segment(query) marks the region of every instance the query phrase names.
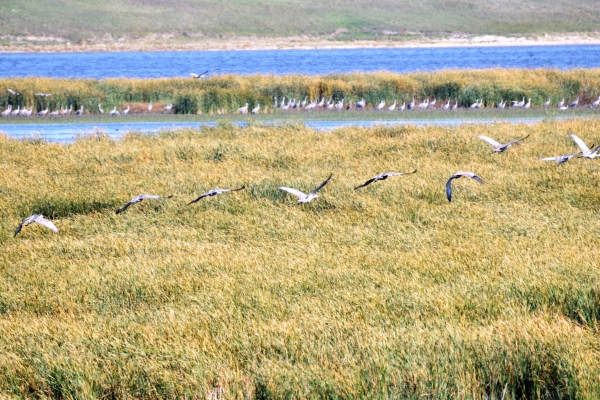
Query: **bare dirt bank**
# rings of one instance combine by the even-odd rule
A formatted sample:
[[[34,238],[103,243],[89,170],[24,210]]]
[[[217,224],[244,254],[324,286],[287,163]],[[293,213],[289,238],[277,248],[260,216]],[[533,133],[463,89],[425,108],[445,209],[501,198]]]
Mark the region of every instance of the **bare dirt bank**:
[[[341,41],[325,37],[295,37],[275,38],[253,37],[207,38],[188,38],[175,34],[150,36],[139,39],[124,39],[70,42],[61,38],[39,37],[1,37],[0,53],[35,52],[91,52],[114,51],[208,51],[241,50],[330,49],[373,48],[409,48],[525,46],[564,45],[600,45],[600,32],[589,33],[549,34],[542,35],[506,36],[488,35],[476,36],[465,34],[455,34],[444,37],[430,37],[416,35],[409,39],[397,39],[392,36],[379,40],[365,40]]]

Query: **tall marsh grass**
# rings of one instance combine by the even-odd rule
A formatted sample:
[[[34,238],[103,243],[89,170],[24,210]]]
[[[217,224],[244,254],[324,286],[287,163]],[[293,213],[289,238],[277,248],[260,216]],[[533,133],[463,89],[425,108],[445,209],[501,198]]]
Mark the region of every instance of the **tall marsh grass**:
[[[23,96],[13,96],[6,92],[0,93],[0,106],[12,105],[32,106],[39,111],[47,106],[51,109],[72,105],[76,109],[83,105],[88,111],[97,112],[99,103],[107,110],[115,106],[119,108],[131,103],[155,102],[155,110],[162,109],[161,105],[173,102],[175,113],[201,113],[234,112],[248,102],[250,109],[260,103],[263,107],[272,105],[273,98],[318,99],[322,97],[355,102],[363,98],[371,105],[378,103],[383,99],[390,103],[396,100],[409,102],[413,97],[417,99],[432,98],[457,100],[462,107],[467,107],[479,99],[483,99],[488,107],[503,100],[519,100],[523,97],[531,98],[534,105],[539,106],[550,96],[555,104],[561,99],[574,99],[579,95],[582,104],[588,104],[597,98],[600,92],[600,70],[518,70],[490,69],[468,71],[452,70],[429,73],[398,74],[385,72],[316,76],[293,75],[287,76],[256,75],[250,76],[221,75],[202,80],[182,78],[156,79],[109,79],[101,80],[30,78],[0,79],[0,86],[20,91]],[[32,95],[37,92],[55,93],[51,98],[37,98]]]
[[[396,127],[346,128],[323,134],[299,125],[237,127],[223,123],[219,127],[165,132],[154,136],[131,134],[117,142],[101,136],[62,146],[39,141],[25,142],[0,138],[0,397],[102,398],[201,398],[216,391],[228,398],[501,398],[506,387],[505,399],[541,398],[596,398],[600,396],[599,273],[597,262],[600,164],[595,160],[575,159],[559,167],[536,159],[571,152],[576,148],[566,133],[572,130],[588,143],[600,141],[599,120],[549,121],[533,125],[494,124],[451,127]],[[301,206],[276,186],[284,185],[310,191],[332,171],[333,177],[314,202]],[[52,218],[61,232],[57,235],[39,226],[26,227],[15,239],[12,235],[21,218],[38,211]],[[482,186],[466,179],[455,181],[453,203],[446,202],[444,188],[447,178],[459,169],[473,170],[486,181]],[[526,141],[495,156],[477,134],[505,141],[531,133]],[[415,169],[417,174],[394,178],[354,191],[352,187],[383,171]],[[118,216],[114,210],[139,193],[173,194],[173,199],[140,202]],[[246,186],[246,190],[205,199],[189,207],[185,204],[208,188]]]

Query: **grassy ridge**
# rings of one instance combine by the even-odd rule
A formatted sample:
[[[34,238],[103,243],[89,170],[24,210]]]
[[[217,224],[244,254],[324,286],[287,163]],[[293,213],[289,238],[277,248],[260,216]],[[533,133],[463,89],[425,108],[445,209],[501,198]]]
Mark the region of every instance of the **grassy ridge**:
[[[325,135],[300,126],[234,128],[230,126],[171,132],[156,136],[131,135],[116,143],[104,138],[80,140],[67,146],[0,138],[0,391],[4,396],[99,397],[194,397],[221,387],[228,398],[275,397],[481,398],[506,394],[506,398],[594,398],[600,396],[598,318],[600,314],[599,275],[595,255],[600,227],[598,217],[600,167],[595,160],[577,159],[559,167],[537,161],[538,157],[570,153],[575,148],[566,131],[574,131],[588,142],[600,142],[598,120],[450,127],[345,128]],[[275,187],[282,184],[309,191],[332,171],[335,176],[316,201],[302,207]],[[56,220],[60,236],[38,226],[26,227],[15,240],[11,236],[21,217],[40,211]],[[529,140],[497,156],[475,134],[484,134],[503,141],[531,133]],[[448,204],[443,190],[446,179],[459,169],[473,170],[487,182],[483,186],[465,178],[454,182],[454,201]],[[390,179],[356,192],[351,188],[381,171],[419,169],[416,175]],[[139,203],[117,217],[114,210],[135,195],[144,192],[175,195],[174,199]],[[185,204],[210,187],[231,187],[245,184],[248,190],[208,199],[188,208]]]
[[[530,97],[534,105],[540,106],[548,97],[552,97],[554,105],[563,97],[568,101],[580,96],[582,105],[597,99],[600,92],[600,69],[563,71],[555,70],[540,70],[490,69],[468,71],[460,70],[429,73],[397,74],[384,72],[369,74],[362,73],[324,76],[270,76],[266,75],[238,76],[233,75],[215,76],[201,81],[181,78],[161,79],[111,79],[99,80],[32,78],[20,78],[0,79],[0,87],[18,91],[23,94],[15,97],[7,91],[0,92],[0,106],[33,106],[38,111],[48,106],[51,110],[70,105],[77,109],[82,105],[89,111],[97,113],[99,103],[108,111],[115,105],[120,109],[124,104],[156,102],[155,110],[167,103],[173,103],[177,113],[201,113],[233,112],[248,103],[250,108],[260,104],[264,107],[272,107],[274,97],[319,99],[323,97],[356,102],[362,97],[372,106],[384,98],[390,105],[395,99],[399,102],[436,97],[440,102],[445,99],[457,99],[461,107],[467,107],[482,97],[488,107],[502,100],[517,100]],[[36,98],[33,94],[38,92],[54,93],[50,98]],[[137,109],[144,110],[146,105],[139,104]]]
[[[269,0],[259,2],[206,0],[134,1],[107,0],[100,2],[89,0],[46,0],[42,2],[14,0],[3,0],[0,4],[0,35],[51,37],[65,38],[74,41],[82,39],[110,40],[123,37],[132,38],[153,34],[170,34],[202,40],[203,37],[242,36],[284,37],[304,35],[329,37],[337,31],[333,39],[400,39],[408,37],[407,33],[420,32],[436,35],[449,32],[463,32],[479,34],[541,34],[545,32],[580,32],[597,30],[600,19],[597,12],[597,2],[593,0],[555,0],[550,7],[535,0],[491,0],[484,2],[473,0],[427,0],[412,2],[355,0],[351,2],[336,0],[325,2],[317,0],[305,0],[301,2]]]

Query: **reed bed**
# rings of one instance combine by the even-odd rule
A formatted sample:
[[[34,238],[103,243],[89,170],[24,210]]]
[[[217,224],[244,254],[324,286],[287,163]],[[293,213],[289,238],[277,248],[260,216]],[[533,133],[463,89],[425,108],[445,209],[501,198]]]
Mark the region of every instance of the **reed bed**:
[[[461,107],[468,107],[478,99],[484,99],[484,105],[490,107],[502,100],[520,100],[524,97],[531,98],[533,105],[539,107],[550,96],[555,104],[563,98],[568,101],[580,96],[581,104],[588,104],[597,99],[600,92],[600,69],[562,71],[552,70],[489,69],[485,70],[451,70],[429,73],[398,74],[386,72],[345,74],[322,76],[291,75],[287,76],[255,75],[250,76],[220,75],[201,80],[188,78],[148,79],[105,79],[101,80],[83,79],[18,78],[0,79],[0,86],[21,92],[21,96],[14,96],[5,91],[0,94],[0,106],[32,106],[38,111],[47,107],[54,109],[72,105],[77,110],[82,104],[88,112],[97,113],[99,103],[106,110],[131,104],[139,111],[145,110],[145,105],[151,101],[155,103],[154,112],[161,112],[164,105],[172,102],[175,113],[234,113],[248,102],[250,109],[261,103],[262,112],[273,112],[273,98],[319,99],[323,97],[339,101],[343,98],[348,102],[355,102],[364,97],[368,104],[373,105],[385,100],[390,104],[396,99],[400,104],[413,98],[420,99],[457,100]],[[44,98],[34,97],[36,92],[53,93],[52,97]]]
[[[0,139],[0,396],[71,398],[474,398],[596,398],[600,396],[599,273],[597,262],[600,165],[597,160],[575,159],[559,167],[536,159],[575,151],[568,130],[590,142],[600,143],[599,120],[548,121],[532,125],[499,124],[450,127],[398,127],[346,128],[323,134],[300,125],[235,127],[224,122],[214,129],[166,131],[158,135],[130,134],[118,142],[99,136],[65,145]],[[309,191],[332,172],[334,177],[316,200],[303,206],[276,188],[279,184]],[[40,226],[28,226],[14,239],[12,235],[20,219],[35,212],[51,217],[61,231],[58,235]],[[503,141],[530,134],[526,141],[496,156],[476,135],[483,134]],[[444,184],[459,169],[473,170],[486,181],[483,185],[466,179],[455,180],[453,203],[446,201]],[[352,187],[383,171],[415,169],[417,174],[382,181],[355,192]],[[139,193],[173,194],[173,199],[141,202],[118,216],[114,210]],[[246,190],[186,204],[208,188],[246,185]]]

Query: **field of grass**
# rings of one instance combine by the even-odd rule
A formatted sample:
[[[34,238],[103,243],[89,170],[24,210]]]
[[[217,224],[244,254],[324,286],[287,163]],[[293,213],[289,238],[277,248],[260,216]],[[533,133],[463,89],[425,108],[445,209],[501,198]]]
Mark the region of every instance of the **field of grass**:
[[[372,39],[403,40],[417,33],[433,36],[456,32],[478,34],[541,34],[545,32],[581,32],[597,30],[600,20],[596,0],[558,0],[548,4],[533,0],[492,0],[484,2],[473,0],[425,0],[418,2],[400,2],[392,0],[371,1],[363,0],[349,2],[338,0],[328,1],[306,0],[301,2],[274,0],[255,2],[236,0],[225,2],[217,0],[171,0],[133,1],[107,0],[100,2],[89,0],[47,0],[40,2],[29,0],[3,0],[0,4],[0,35],[33,36],[41,39],[62,38],[73,41],[82,39],[108,41],[120,38],[132,38],[165,34],[194,39],[240,36],[283,37],[304,35],[330,37],[335,40]]]
[[[117,142],[104,138],[82,139],[65,146],[36,141],[0,140],[0,397],[105,398],[201,398],[216,390],[227,398],[496,398],[544,398],[596,398],[600,397],[599,274],[597,259],[600,166],[596,160],[575,159],[559,167],[536,159],[575,151],[567,132],[572,130],[590,144],[600,142],[599,120],[568,120],[526,125],[505,124],[450,127],[345,128],[324,134],[299,126],[237,128],[232,125],[164,133],[156,136],[131,135]],[[333,177],[314,202],[303,206],[276,188],[279,184],[309,191],[331,173]],[[60,230],[59,235],[39,226],[28,226],[15,239],[12,234],[21,219],[35,212],[51,218]],[[525,142],[497,155],[475,135],[482,134],[505,141],[531,133]],[[354,192],[353,187],[382,171],[418,169],[415,175],[393,178]],[[475,171],[486,183],[464,179],[455,180],[453,202],[446,201],[444,187],[449,176],[461,169]],[[173,199],[143,202],[116,216],[115,210],[139,193],[172,194]],[[247,189],[185,205],[208,188],[242,186]]]
[[[0,108],[7,105],[33,107],[36,112],[47,107],[51,110],[72,105],[75,110],[84,105],[86,112],[97,113],[99,103],[107,112],[115,106],[120,110],[130,103],[134,108],[132,112],[144,112],[149,101],[154,102],[154,111],[160,111],[165,104],[173,103],[175,113],[234,113],[248,102],[250,109],[261,103],[262,109],[272,110],[273,98],[316,99],[331,98],[335,101],[357,102],[364,97],[370,107],[385,99],[390,105],[395,99],[401,104],[415,98],[420,101],[426,98],[438,100],[437,107],[446,99],[457,100],[461,107],[468,107],[478,99],[483,99],[486,106],[490,107],[502,100],[519,100],[530,97],[534,107],[539,107],[550,96],[554,105],[563,98],[569,102],[580,96],[580,105],[588,105],[600,96],[600,69],[586,69],[565,71],[555,70],[488,69],[483,70],[451,70],[428,73],[397,74],[388,72],[339,74],[322,76],[291,75],[285,76],[255,75],[247,76],[231,75],[215,76],[199,81],[191,78],[145,79],[82,79],[10,78],[0,79]],[[50,97],[42,98],[33,96],[38,92],[54,94]],[[6,89],[21,92],[19,96],[11,95]]]

